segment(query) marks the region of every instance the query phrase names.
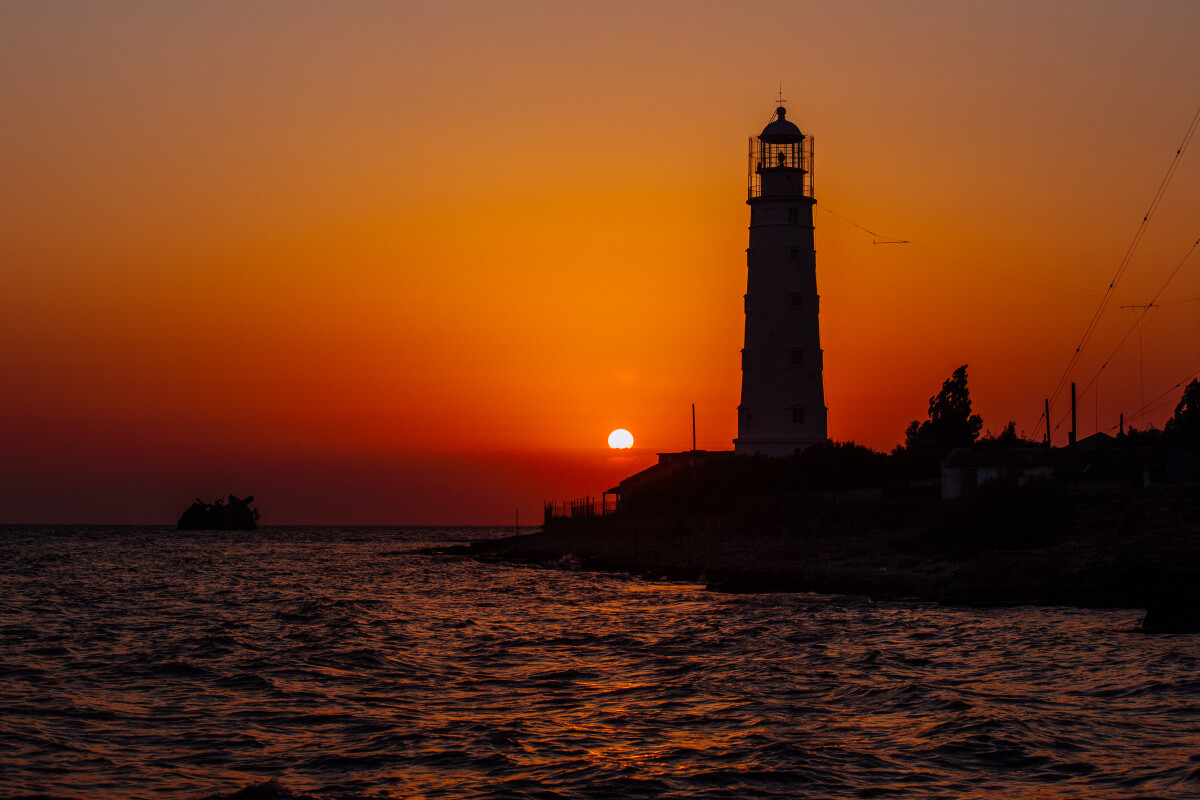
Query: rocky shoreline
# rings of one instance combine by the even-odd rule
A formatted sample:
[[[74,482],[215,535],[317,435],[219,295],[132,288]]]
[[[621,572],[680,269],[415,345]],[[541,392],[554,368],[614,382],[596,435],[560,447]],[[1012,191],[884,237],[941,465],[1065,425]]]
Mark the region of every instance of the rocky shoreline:
[[[969,502],[884,498],[865,492],[817,493],[748,498],[730,512],[556,521],[536,533],[474,543],[457,551],[480,559],[547,564],[697,581],[718,592],[803,591],[981,606],[1058,605],[1148,609],[1147,629],[1200,631],[1200,488],[1191,485],[1140,490],[976,498]]]

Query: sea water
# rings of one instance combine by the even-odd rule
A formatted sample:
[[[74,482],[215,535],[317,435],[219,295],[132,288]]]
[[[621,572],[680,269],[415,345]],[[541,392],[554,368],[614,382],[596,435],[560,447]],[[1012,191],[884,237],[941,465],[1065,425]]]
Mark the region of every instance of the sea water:
[[[1056,608],[975,609],[800,594],[725,595],[690,585],[618,575],[488,563],[420,552],[433,545],[506,534],[500,529],[268,528],[255,532],[179,532],[163,527],[9,527],[0,530],[0,796],[63,798],[200,798],[293,793],[318,798],[792,797],[1063,798],[1200,797],[1200,636],[1138,634],[1139,611]]]

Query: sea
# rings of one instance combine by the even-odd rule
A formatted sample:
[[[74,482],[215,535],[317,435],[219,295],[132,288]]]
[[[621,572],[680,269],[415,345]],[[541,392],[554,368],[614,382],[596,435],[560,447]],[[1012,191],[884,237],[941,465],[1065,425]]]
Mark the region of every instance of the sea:
[[[0,527],[0,797],[150,799],[397,798],[1200,798],[1200,636],[1140,634],[1138,610],[1041,607],[986,609],[808,594],[719,594],[697,585],[649,577],[480,561],[428,552],[433,547],[510,534],[505,528],[266,528],[253,532],[179,532],[167,527]]]

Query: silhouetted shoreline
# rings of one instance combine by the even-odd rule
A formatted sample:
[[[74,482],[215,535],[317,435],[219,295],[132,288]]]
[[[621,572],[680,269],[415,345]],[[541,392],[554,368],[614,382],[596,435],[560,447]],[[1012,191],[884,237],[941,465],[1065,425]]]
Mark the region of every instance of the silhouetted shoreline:
[[[872,492],[832,492],[749,498],[734,511],[556,521],[536,533],[472,544],[460,551],[483,559],[534,563],[698,581],[719,592],[802,591],[985,606],[1062,605],[1085,607],[1174,608],[1181,603],[1195,607],[1200,579],[1200,494],[1193,485],[1139,490],[1057,494],[1044,497],[983,497],[953,502],[919,498],[885,499]]]

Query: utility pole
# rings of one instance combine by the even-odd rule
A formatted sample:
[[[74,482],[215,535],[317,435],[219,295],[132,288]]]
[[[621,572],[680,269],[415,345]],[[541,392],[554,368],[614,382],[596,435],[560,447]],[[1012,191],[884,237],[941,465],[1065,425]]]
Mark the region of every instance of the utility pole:
[[[1052,447],[1051,416],[1050,418],[1050,402],[1048,398],[1045,401],[1046,438],[1045,443],[1047,448]]]
[[[695,452],[697,448],[696,447],[696,428],[695,405],[693,402],[691,407],[692,413],[692,451]]]

